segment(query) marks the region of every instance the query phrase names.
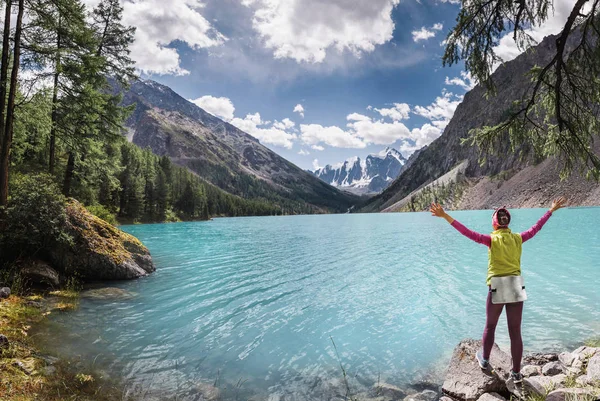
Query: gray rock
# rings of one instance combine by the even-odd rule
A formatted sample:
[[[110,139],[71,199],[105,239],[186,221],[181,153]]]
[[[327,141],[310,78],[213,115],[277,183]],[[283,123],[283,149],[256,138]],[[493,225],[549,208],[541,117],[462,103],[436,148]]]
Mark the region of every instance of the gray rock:
[[[443,396],[437,401],[455,401],[455,400],[447,396]]]
[[[555,362],[550,362],[546,364],[542,367],[542,374],[546,376],[552,376],[564,373],[565,370],[563,364],[559,361],[553,361]]]
[[[434,391],[430,390],[425,390],[419,393],[409,395],[404,398],[404,401],[434,401],[438,398],[438,394]]]
[[[22,362],[17,360],[12,363],[12,367],[13,366],[19,369],[27,375],[30,376],[32,373]]]
[[[479,397],[480,398],[476,401],[506,401],[506,399],[500,395],[496,393],[486,393]]]
[[[504,378],[507,377],[511,367],[511,358],[505,353],[495,344],[491,352],[490,362],[494,369],[493,371],[485,371],[480,368],[475,358],[475,353],[480,350],[482,345],[480,340],[467,339],[462,341],[454,350],[442,389],[444,393],[458,400],[467,401],[475,401],[485,393],[495,392],[502,393],[507,390],[506,384]]]
[[[36,355],[37,357],[41,359],[45,362],[47,366],[51,366],[59,362],[59,358],[48,355]]]
[[[558,359],[558,354],[554,353],[537,353],[533,354],[529,354],[523,357],[523,363],[529,365],[535,365],[542,366],[550,362],[557,361]]]
[[[384,397],[385,399],[400,400],[404,399],[408,394],[403,390],[398,387],[388,383],[382,382],[374,385],[372,391],[376,397]]]
[[[574,351],[573,350],[573,354],[580,355],[580,357],[587,358],[591,357],[599,353],[600,353],[600,348],[594,347],[583,346],[581,347],[580,347]]]
[[[595,395],[593,391],[589,389],[573,388],[562,388],[551,392],[546,398],[546,401],[591,401],[595,399]]]
[[[584,387],[585,387],[590,384],[590,382],[586,374],[581,376],[577,377],[576,382],[579,386]]]
[[[11,292],[10,288],[6,287],[2,287],[1,289],[0,287],[0,300],[8,298],[10,296]]]
[[[540,366],[532,365],[527,365],[521,368],[521,374],[525,377],[538,376],[542,374],[542,369]]]
[[[552,377],[538,376],[533,376],[535,377],[524,378],[522,384],[515,384],[512,379],[507,380],[506,384],[509,392],[515,395],[519,398],[525,398],[528,396],[535,396],[542,397],[546,395],[555,388],[555,386]]]
[[[587,374],[588,380],[592,382],[596,381],[600,381],[600,353],[594,353],[596,354],[592,357],[590,359],[587,366]]]
[[[29,285],[54,288],[60,285],[59,275],[57,271],[52,268],[48,263],[40,260],[32,260],[34,259],[25,261],[21,265],[21,275],[25,282]]]
[[[0,351],[1,351],[9,348],[10,343],[8,339],[5,335],[1,335],[0,333]]]
[[[136,294],[119,288],[113,287],[105,287],[107,288],[102,288],[86,290],[81,292],[80,295],[81,298],[86,298],[102,300],[125,300],[133,298]]]
[[[221,394],[220,395],[220,390],[216,387],[209,383],[205,383],[201,382],[195,386],[196,393],[202,397],[201,400],[210,401],[214,401],[219,399]],[[269,396],[269,400],[271,399]]]
[[[559,360],[564,366],[568,367],[572,366],[576,359],[578,359],[578,355],[574,353],[564,352],[559,354]]]

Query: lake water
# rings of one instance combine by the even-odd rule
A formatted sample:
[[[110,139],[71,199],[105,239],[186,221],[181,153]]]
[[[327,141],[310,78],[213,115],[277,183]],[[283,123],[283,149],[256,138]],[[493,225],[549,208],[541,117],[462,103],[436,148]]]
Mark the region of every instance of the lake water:
[[[131,226],[122,227],[142,240],[150,248],[157,267],[156,273],[141,280],[109,284],[133,293],[131,297],[110,300],[82,299],[78,311],[51,315],[52,342],[55,352],[80,359],[112,377],[123,378],[131,391],[142,391],[146,398],[200,399],[196,388],[199,383],[217,384],[226,399],[265,399],[279,394],[284,400],[329,399],[340,387],[342,375],[340,361],[348,374],[351,392],[364,391],[379,380],[403,386],[422,381],[439,382],[454,346],[464,337],[480,338],[485,318],[487,248],[466,239],[444,221],[424,213],[214,219],[208,222]],[[573,346],[600,332],[600,233],[600,208],[576,208],[558,211],[535,238],[524,245],[522,267],[529,295],[524,314],[523,331],[526,351],[555,350]],[[472,229],[490,232],[491,211],[452,212],[453,216]],[[514,210],[512,230],[523,231],[536,222],[545,210]],[[509,348],[504,316],[497,331],[497,341],[504,350]]]

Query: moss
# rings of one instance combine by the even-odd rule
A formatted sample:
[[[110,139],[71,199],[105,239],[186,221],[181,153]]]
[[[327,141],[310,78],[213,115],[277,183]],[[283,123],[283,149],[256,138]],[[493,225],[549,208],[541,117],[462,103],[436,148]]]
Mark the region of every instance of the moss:
[[[122,231],[110,224],[88,212],[80,203],[73,199],[69,199],[67,203],[67,211],[70,228],[73,233],[78,244],[83,246],[100,255],[107,257],[116,264],[120,264],[132,258],[132,251],[140,250],[147,251],[143,244],[135,237]]]

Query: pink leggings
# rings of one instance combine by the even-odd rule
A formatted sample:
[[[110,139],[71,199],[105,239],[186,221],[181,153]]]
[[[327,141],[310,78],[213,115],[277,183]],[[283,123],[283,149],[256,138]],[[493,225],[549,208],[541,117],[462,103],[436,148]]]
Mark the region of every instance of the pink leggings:
[[[486,307],[486,323],[483,335],[483,358],[489,360],[491,351],[495,340],[495,330],[504,306],[506,305],[506,312],[508,325],[508,329],[511,343],[512,368],[514,372],[519,372],[521,367],[521,362],[523,351],[523,344],[521,334],[521,325],[523,309],[523,302],[504,304],[492,304],[491,292],[489,292]]]

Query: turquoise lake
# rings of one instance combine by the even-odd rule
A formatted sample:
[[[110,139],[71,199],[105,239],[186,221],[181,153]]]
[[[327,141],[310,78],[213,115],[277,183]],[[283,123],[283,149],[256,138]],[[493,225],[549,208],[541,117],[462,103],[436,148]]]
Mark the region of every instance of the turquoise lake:
[[[192,389],[199,383],[217,384],[226,399],[278,399],[292,400],[328,399],[331,389],[341,384],[340,360],[350,378],[351,391],[364,391],[380,380],[403,387],[423,381],[440,382],[454,346],[464,337],[480,338],[485,318],[487,248],[465,238],[443,220],[424,213],[401,214],[367,214],[217,219],[207,222],[130,226],[121,227],[144,242],[152,253],[158,271],[140,280],[108,284],[133,293],[130,297],[105,300],[83,298],[75,312],[51,315],[54,352],[76,358],[109,376],[124,379],[130,391],[142,392],[148,398],[201,399]],[[526,352],[557,350],[574,346],[600,333],[600,208],[574,208],[557,211],[535,238],[523,245],[522,269],[529,297],[524,311],[523,333]],[[486,233],[491,231],[491,210],[450,213],[468,227]],[[512,231],[526,231],[546,211],[541,209],[513,210]],[[504,315],[497,330],[497,343],[507,351],[509,343]]]

